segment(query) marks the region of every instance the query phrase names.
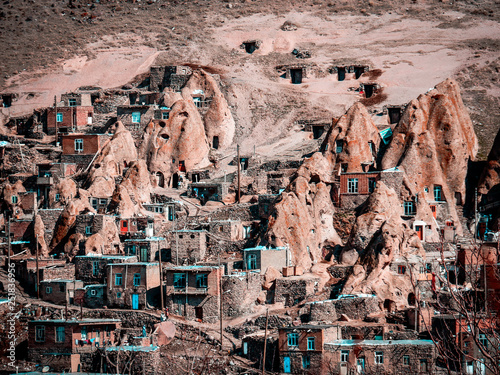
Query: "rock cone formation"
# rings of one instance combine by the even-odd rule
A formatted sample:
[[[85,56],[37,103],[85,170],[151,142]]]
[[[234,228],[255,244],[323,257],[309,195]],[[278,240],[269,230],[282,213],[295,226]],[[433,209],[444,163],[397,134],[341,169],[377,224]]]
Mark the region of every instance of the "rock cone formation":
[[[415,263],[419,259],[425,259],[425,253],[417,234],[401,218],[400,202],[395,191],[380,182],[365,205],[361,214],[357,218],[349,239],[341,254],[340,259],[344,265],[354,265],[353,274],[348,278],[344,287],[344,293],[359,293],[376,294],[380,299],[393,301],[400,307],[406,306],[408,302],[408,296],[414,289],[409,270],[403,275],[399,275],[391,269],[391,264],[399,260],[402,264]]]

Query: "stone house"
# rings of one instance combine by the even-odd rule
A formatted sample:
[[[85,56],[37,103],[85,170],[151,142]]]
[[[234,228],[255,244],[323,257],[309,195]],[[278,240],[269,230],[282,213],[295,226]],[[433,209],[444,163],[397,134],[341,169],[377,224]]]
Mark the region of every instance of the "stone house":
[[[37,176],[36,180],[37,198],[43,208],[51,208],[60,201],[58,194],[57,193],[51,202],[49,192],[50,194],[51,187],[59,182],[59,180],[67,177],[77,172],[77,164],[59,163],[55,163],[48,161],[41,163],[37,163]]]
[[[159,263],[151,263],[138,262],[134,263],[112,263],[108,264],[107,290],[108,304],[110,306],[132,309],[140,309],[151,308],[158,305],[160,288],[160,280]]]
[[[93,209],[99,214],[105,214],[107,211],[108,206],[111,201],[111,198],[102,196],[101,197],[95,196],[91,196],[93,197],[89,197],[89,202]]]
[[[192,73],[192,69],[187,66],[152,66],[150,69],[149,86],[149,90],[153,91],[162,92],[166,88],[170,88],[175,91],[179,91],[187,82]]]
[[[117,337],[115,331],[122,325],[119,319],[95,319],[67,320],[59,319],[57,320],[34,320],[28,322],[28,359],[42,366],[49,365],[54,371],[63,372],[79,372],[83,370],[91,357],[91,353],[95,352],[99,346],[108,345],[116,345]]]
[[[357,320],[362,320],[369,314],[380,311],[378,298],[374,295],[362,294],[357,295],[341,295],[338,299],[309,302],[305,306],[308,311],[310,321],[314,321],[333,322],[340,318],[341,315],[344,315],[350,319]]]
[[[187,196],[200,199],[203,206],[207,201],[222,201],[228,194],[231,183],[229,182],[194,182],[188,184],[187,191]]]
[[[138,259],[135,256],[88,254],[86,255],[79,255],[74,257],[75,272],[75,276],[78,280],[82,280],[86,283],[97,284],[104,284],[106,281],[108,264],[119,263],[136,263]]]
[[[171,250],[171,260],[177,264],[186,261],[193,263],[204,259],[206,253],[208,240],[207,232],[204,230],[180,230],[176,231],[172,231]]]
[[[265,273],[270,265],[276,269],[281,270],[282,268],[291,266],[291,255],[289,249],[284,247],[272,248],[268,248],[264,246],[257,246],[259,247],[243,249],[244,259],[244,270],[260,270],[261,274],[265,274]]]
[[[149,262],[158,261],[160,252],[161,252],[162,256],[162,261],[171,261],[168,258],[168,252],[166,248],[166,239],[161,237],[146,237],[148,238],[130,239],[125,239],[125,254],[129,256],[136,256],[140,262]]]
[[[133,131],[137,131],[141,130],[152,120],[154,116],[155,106],[145,105],[140,104],[138,105],[122,105],[117,107],[117,119],[122,122],[125,127],[129,130]]]
[[[119,232],[122,237],[122,239],[126,238],[139,237],[154,237],[154,223],[155,221],[153,217],[141,217],[123,218],[121,217],[115,220],[118,227]]]
[[[197,319],[206,322],[213,322],[218,320],[220,315],[219,300],[221,283],[221,279],[223,272],[223,268],[215,266],[177,266],[177,267],[164,267],[164,275],[166,299],[166,305],[172,313],[179,315],[184,316],[188,319]]]
[[[340,374],[359,373],[376,374],[380,373],[393,375],[400,374],[434,374],[435,370],[436,348],[432,340],[334,340],[324,344],[324,360],[325,369],[328,374]]]
[[[84,306],[90,308],[102,308],[105,306],[107,298],[107,284],[91,284],[85,286],[82,288],[76,289],[75,294],[75,304]]]
[[[292,373],[296,374],[303,373],[328,374],[324,365],[323,356],[325,343],[340,339],[340,331],[338,326],[330,325],[300,325],[302,326],[278,328],[278,346],[280,362],[280,372],[285,373]]]
[[[38,269],[40,280],[63,279],[73,279],[75,275],[75,264],[67,264],[65,260],[50,258],[38,259]],[[15,270],[16,278],[28,293],[36,293],[37,282],[36,279],[36,258],[32,257],[28,258],[14,259],[10,261],[16,265]]]
[[[284,303],[285,307],[293,306],[299,304],[307,298],[315,295],[318,290],[318,286],[320,281],[320,277],[314,277],[303,275],[305,276],[293,276],[275,279],[275,288],[274,303]]]
[[[40,281],[40,298],[45,301],[52,302],[59,305],[74,304],[75,290],[83,287],[83,281],[71,279],[70,280],[62,279],[54,279],[50,280],[46,280]]]
[[[262,282],[260,274],[256,272],[241,272],[222,276],[222,290],[223,312],[224,317],[236,317],[251,313],[257,298],[262,290],[261,284]]]

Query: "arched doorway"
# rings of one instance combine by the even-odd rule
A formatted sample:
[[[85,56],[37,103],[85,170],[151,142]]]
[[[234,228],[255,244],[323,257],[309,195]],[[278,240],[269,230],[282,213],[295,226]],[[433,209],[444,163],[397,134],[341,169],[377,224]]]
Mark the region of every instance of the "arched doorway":
[[[162,172],[156,172],[156,176],[157,184],[159,187],[164,187],[164,176]]]
[[[174,173],[172,177],[172,188],[173,188],[177,189],[178,187],[179,181],[179,177],[178,173]]]

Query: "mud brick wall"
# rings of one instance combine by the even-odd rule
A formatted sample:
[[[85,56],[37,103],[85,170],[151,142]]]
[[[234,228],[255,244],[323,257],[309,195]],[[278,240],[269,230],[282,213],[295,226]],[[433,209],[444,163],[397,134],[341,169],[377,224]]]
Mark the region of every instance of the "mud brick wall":
[[[94,155],[99,150],[100,144],[100,138],[98,135],[90,134],[72,134],[70,135],[66,135],[62,137],[62,145],[63,155],[87,155],[91,154]],[[75,139],[83,139],[83,151],[79,152],[75,151]]]
[[[96,233],[100,232],[103,228],[104,222],[104,215],[78,215],[76,218],[75,227],[75,231],[85,236],[89,236]],[[87,225],[91,227],[91,234],[89,235],[86,234],[86,229]]]
[[[321,352],[314,352],[309,351],[305,352],[280,352],[280,371],[284,372],[283,364],[285,356],[290,358],[290,366],[292,374],[300,374],[304,373],[303,362],[303,356],[308,356],[310,360],[310,366],[306,373],[315,374],[322,374],[323,361],[322,360],[323,357]]]
[[[276,280],[275,293],[275,303],[283,302],[287,306],[292,306],[299,303],[308,297],[315,295],[320,279],[318,278],[306,278],[291,277],[287,278],[280,278]]]
[[[63,117],[62,122],[57,122],[57,128],[72,128],[83,127],[88,125],[88,117],[93,117],[93,106],[80,106],[78,107],[57,107],[57,113],[62,113]],[[56,122],[56,116],[54,108],[48,108],[46,115],[46,130],[48,135],[55,134]]]
[[[31,237],[31,233],[29,231],[32,221],[30,220],[20,220],[18,221],[11,221],[10,225],[10,229],[12,238],[12,241],[20,241],[29,237]]]
[[[45,239],[46,243],[50,243],[53,234],[53,230],[63,210],[62,208],[57,208],[55,209],[39,209],[37,212],[41,218],[44,224],[45,228]]]
[[[104,283],[106,279],[107,275],[107,265],[113,263],[130,263],[137,262],[137,257],[125,258],[111,258],[78,256],[74,258],[75,265],[75,277],[79,280],[81,280],[87,283]],[[94,262],[97,262],[98,266],[96,275],[94,275],[93,270],[93,266]]]
[[[332,322],[337,320],[338,316],[336,310],[335,305],[332,300],[327,300],[326,301],[322,301],[314,302],[305,306],[309,306],[309,320],[316,322]]]
[[[40,270],[40,280],[59,279],[65,279],[70,280],[75,279],[75,264],[67,264],[62,267],[57,267],[45,268]]]
[[[172,259],[179,257],[179,260],[188,260],[191,262],[201,261],[205,257],[207,242],[207,236],[206,231],[175,231],[173,234],[173,239],[171,242],[172,252]]]
[[[261,285],[262,281],[261,276],[255,273],[244,273],[246,274],[223,276],[222,284],[223,296],[223,313],[225,317],[234,317],[245,314],[250,313],[252,308],[255,304],[257,298],[262,289]]]

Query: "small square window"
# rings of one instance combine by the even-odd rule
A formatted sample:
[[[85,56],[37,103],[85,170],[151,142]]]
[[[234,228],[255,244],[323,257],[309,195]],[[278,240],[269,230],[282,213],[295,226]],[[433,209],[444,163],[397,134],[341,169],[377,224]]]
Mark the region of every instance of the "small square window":
[[[196,276],[196,287],[199,288],[207,288],[208,284],[207,286],[208,275],[206,274],[199,274],[197,275]]]
[[[46,287],[46,294],[51,294],[52,292],[52,287]]]
[[[95,289],[91,289],[93,290],[90,290],[90,295],[92,296],[96,296],[96,294],[97,294]]]
[[[406,270],[406,266],[402,265],[399,265],[398,268],[398,274],[405,274]]]
[[[375,364],[382,364],[384,363],[384,359],[383,352],[379,351],[376,351],[375,354]]]
[[[77,105],[77,102],[75,98],[70,98],[69,100],[68,98],[68,103],[70,107],[73,107]]]
[[[162,119],[164,120],[169,119],[169,112],[162,112]]]
[[[56,194],[55,195],[55,202],[59,202],[60,200],[60,194],[58,193]]]
[[[59,122],[63,122],[63,114],[61,113],[57,113],[56,117],[56,121]]]
[[[349,360],[349,350],[342,350],[341,353],[340,361],[343,362],[348,362]]]
[[[134,276],[133,281],[133,285],[136,286],[140,286],[141,284],[141,274],[139,273],[135,273]]]
[[[11,201],[13,204],[17,204],[18,202],[18,196],[14,195],[12,195],[11,200]]]
[[[91,235],[92,233],[92,227],[90,226],[86,226],[85,229],[85,234],[87,235]]]
[[[139,112],[133,112],[132,115],[132,123],[140,123],[141,121],[141,113]]]
[[[122,298],[122,293],[121,292],[117,292],[116,297],[118,299]]]
[[[403,365],[408,366],[410,365],[410,359],[409,355],[404,355],[403,358]]]

